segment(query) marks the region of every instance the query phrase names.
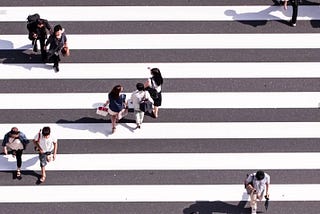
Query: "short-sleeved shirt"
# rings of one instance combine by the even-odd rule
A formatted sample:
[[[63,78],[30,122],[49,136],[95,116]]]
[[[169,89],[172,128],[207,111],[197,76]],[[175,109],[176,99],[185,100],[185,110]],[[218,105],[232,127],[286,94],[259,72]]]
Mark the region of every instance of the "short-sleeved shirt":
[[[53,136],[51,135],[47,138],[45,138],[41,133],[40,136],[39,145],[44,152],[52,152],[54,149],[54,144],[57,143],[57,139]],[[35,141],[38,141],[39,137],[39,134],[37,134],[34,138]]]
[[[257,190],[258,195],[259,194],[263,193],[266,189],[266,184],[270,184],[270,177],[266,172],[265,175],[264,179],[260,180],[260,181],[256,179],[255,175],[257,174],[255,173],[253,173],[249,175],[246,181],[248,182],[246,183],[251,183],[251,182],[253,183],[253,187]]]

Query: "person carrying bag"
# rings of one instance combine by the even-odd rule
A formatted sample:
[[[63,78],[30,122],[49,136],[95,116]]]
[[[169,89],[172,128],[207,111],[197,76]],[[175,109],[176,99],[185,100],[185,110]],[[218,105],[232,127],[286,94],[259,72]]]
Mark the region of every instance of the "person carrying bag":
[[[152,108],[153,102],[154,102],[149,93],[149,92],[144,90],[144,84],[142,83],[137,83],[136,86],[137,90],[132,93],[131,98],[132,102],[133,102],[135,118],[137,126],[136,128],[140,128],[144,118],[144,113],[150,111],[148,112],[152,112]]]

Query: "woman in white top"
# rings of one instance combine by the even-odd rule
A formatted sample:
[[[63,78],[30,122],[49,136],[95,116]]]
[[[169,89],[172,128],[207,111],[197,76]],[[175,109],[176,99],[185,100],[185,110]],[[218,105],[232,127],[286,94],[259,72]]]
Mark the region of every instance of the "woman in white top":
[[[150,70],[151,72],[152,77],[147,80],[144,85],[145,89],[149,92],[151,96],[154,101],[154,105],[153,112],[155,118],[159,117],[158,116],[158,107],[161,106],[162,100],[161,90],[162,92],[163,79],[160,70],[157,68],[153,68]]]
[[[144,117],[144,112],[140,110],[140,102],[144,99],[148,99],[151,103],[155,103],[154,102],[149,93],[149,92],[144,90],[144,84],[142,83],[137,83],[136,86],[137,90],[132,93],[131,98],[133,104],[135,117],[137,126],[137,128],[141,128],[141,125],[143,121]]]

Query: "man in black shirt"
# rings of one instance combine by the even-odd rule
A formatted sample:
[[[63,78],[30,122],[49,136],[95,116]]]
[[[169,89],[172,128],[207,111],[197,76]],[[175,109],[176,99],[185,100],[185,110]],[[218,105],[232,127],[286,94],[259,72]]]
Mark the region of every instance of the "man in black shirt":
[[[47,20],[40,18],[33,22],[28,24],[27,27],[29,31],[29,39],[32,40],[33,47],[33,51],[36,52],[38,51],[37,42],[38,39],[40,42],[40,46],[41,50],[42,60],[45,60],[46,58],[45,41],[47,38],[47,31],[49,31],[49,33],[52,33],[52,29],[50,25]]]

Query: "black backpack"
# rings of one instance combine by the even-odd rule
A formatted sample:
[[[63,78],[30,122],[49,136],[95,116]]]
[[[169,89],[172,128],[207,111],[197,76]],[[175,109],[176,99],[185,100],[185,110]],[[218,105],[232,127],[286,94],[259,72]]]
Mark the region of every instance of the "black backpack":
[[[39,18],[40,20],[40,15],[36,13],[37,14],[29,15],[27,18],[27,24],[30,24],[36,22]]]

